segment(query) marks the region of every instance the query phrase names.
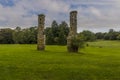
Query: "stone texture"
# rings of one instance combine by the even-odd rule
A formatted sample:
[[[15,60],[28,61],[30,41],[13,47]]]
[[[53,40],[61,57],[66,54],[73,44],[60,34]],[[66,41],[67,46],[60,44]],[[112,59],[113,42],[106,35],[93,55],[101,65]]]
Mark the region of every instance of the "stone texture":
[[[77,36],[77,11],[71,11],[70,14],[70,30],[69,34],[67,38],[67,46],[68,52],[72,52],[75,51],[71,49],[74,47],[71,46],[72,40],[73,37]]]
[[[45,38],[44,31],[45,19],[45,15],[44,14],[40,14],[39,16],[38,14],[38,30],[37,43],[37,49],[43,51],[41,50],[45,50]]]
[[[77,11],[71,11],[70,14],[70,31],[72,35],[76,35],[77,33]]]

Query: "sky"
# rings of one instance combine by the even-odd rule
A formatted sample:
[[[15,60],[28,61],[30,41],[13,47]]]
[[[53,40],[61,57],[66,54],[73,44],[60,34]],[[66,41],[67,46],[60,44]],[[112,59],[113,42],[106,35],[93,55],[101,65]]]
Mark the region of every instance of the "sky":
[[[0,28],[14,28],[18,26],[25,28],[35,26],[37,26],[38,22],[37,20],[38,18],[38,14],[44,14],[46,15],[45,19],[45,26],[47,27],[51,26],[52,21],[55,20],[59,23],[62,21],[66,21],[69,25],[69,15],[70,11],[75,10],[79,11],[78,12],[78,32],[85,30],[90,30],[94,32],[105,32],[109,30],[109,29],[113,29],[117,31],[120,31],[120,0],[0,0]]]

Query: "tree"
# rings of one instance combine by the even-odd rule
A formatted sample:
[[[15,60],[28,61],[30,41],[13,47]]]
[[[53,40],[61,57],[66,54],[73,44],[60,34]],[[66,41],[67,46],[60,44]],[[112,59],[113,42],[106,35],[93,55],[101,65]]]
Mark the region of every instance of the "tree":
[[[65,45],[67,43],[66,34],[65,36],[64,31],[60,30],[58,40],[58,44],[61,45]]]
[[[105,34],[104,39],[107,40],[117,40],[117,37],[119,33],[115,31],[112,29],[110,29],[108,33]]]
[[[106,40],[110,40],[110,35],[107,33],[104,34],[104,39]]]
[[[69,32],[69,28],[66,22],[64,21],[60,23],[62,24],[58,25],[56,21],[53,21],[51,25],[52,26],[48,28],[48,26],[45,30],[46,40],[46,44],[53,45],[53,44],[56,45],[66,45],[67,43],[67,37]]]
[[[99,32],[95,34],[96,38],[99,39],[104,39],[104,34],[105,33]]]
[[[117,40],[120,40],[120,33],[117,37]]]
[[[0,32],[0,43],[3,44],[10,44],[14,43],[12,35],[13,34],[13,30],[8,28],[4,29],[1,29]]]
[[[70,44],[68,47],[68,51],[71,52],[78,52],[78,50],[83,48],[85,43],[84,40],[83,36],[81,35],[77,35],[75,36],[76,35],[72,36],[71,35]]]
[[[21,29],[17,27],[14,31],[13,34],[13,39],[16,44],[30,44],[37,43],[37,27],[32,27],[24,29]]]
[[[58,41],[59,45],[66,45],[67,43],[67,37],[69,32],[69,28],[66,22],[64,20],[59,26],[59,34]]]
[[[108,33],[109,37],[109,40],[115,40],[116,36],[115,35],[115,31],[112,29],[110,29]]]
[[[20,27],[16,27],[16,29],[14,31],[12,37],[13,35],[13,40],[15,44],[18,44],[23,42],[22,39],[23,34],[22,33],[22,29]]]
[[[53,45],[54,43],[54,37],[52,31],[53,30],[49,27],[48,26],[45,30],[46,40],[46,44],[49,45]]]
[[[84,36],[84,40],[87,41],[95,41],[96,39],[96,37],[94,33],[90,31],[86,30],[80,33]]]
[[[56,39],[58,38],[59,34],[59,32],[58,23],[54,20],[51,25],[51,28],[54,39],[54,44],[58,44],[58,41]]]
[[[15,30],[16,31],[18,32],[22,30],[21,29],[18,25]]]

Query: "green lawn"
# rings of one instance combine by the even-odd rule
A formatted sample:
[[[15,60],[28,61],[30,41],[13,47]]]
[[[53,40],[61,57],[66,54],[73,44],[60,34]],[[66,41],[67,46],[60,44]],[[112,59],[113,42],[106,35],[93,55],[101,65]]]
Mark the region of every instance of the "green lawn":
[[[36,45],[2,45],[1,43],[0,48],[0,80],[120,80],[120,41],[99,41],[95,42],[92,42],[88,43],[90,47],[86,47],[79,52],[78,54],[72,53],[68,53],[66,49],[66,46],[46,46],[46,51],[43,52],[39,51],[36,50]]]

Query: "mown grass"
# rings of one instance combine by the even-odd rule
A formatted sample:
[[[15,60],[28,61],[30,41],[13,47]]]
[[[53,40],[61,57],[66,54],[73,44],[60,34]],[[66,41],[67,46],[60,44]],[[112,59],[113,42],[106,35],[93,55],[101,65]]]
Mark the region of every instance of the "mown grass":
[[[36,49],[36,45],[11,45],[3,44],[5,45],[0,45],[0,80],[120,80],[120,41],[99,41],[95,42],[90,42],[88,47],[86,47],[76,54],[74,53],[68,53],[66,49],[66,46],[46,46],[46,50],[44,51],[37,51]]]

